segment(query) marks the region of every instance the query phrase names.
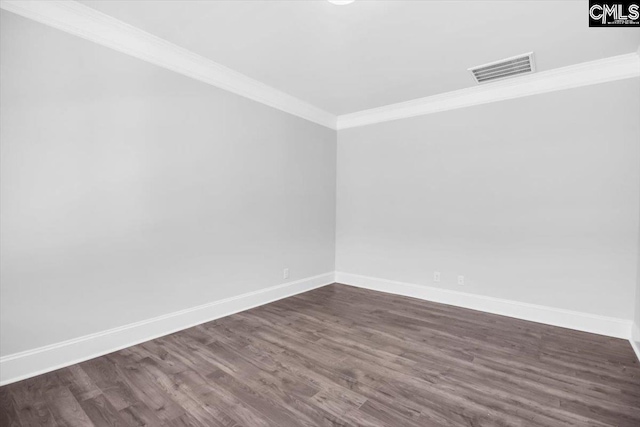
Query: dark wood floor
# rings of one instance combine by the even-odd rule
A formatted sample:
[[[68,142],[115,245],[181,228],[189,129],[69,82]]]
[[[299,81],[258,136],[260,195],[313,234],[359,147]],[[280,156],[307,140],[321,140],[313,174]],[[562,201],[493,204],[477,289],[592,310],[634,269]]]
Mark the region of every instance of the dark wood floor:
[[[613,426],[640,426],[640,366],[626,341],[339,285],[332,285],[234,315],[44,375],[0,388],[0,424],[4,426],[280,426]]]

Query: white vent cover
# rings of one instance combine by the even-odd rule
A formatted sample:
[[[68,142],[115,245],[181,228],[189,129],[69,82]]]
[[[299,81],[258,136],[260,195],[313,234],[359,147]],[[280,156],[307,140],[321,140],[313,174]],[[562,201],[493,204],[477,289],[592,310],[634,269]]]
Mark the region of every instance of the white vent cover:
[[[520,55],[493,62],[470,68],[469,69],[473,75],[478,84],[506,78],[515,77],[519,75],[533,73],[535,70],[533,51],[525,54]]]

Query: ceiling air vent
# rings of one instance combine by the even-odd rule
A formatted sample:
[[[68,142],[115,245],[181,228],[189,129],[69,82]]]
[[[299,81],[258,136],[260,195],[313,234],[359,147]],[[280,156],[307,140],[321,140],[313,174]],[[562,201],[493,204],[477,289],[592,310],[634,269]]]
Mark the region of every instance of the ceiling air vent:
[[[469,69],[473,75],[477,83],[483,83],[506,78],[515,77],[519,75],[533,73],[535,70],[533,51],[525,54],[520,55],[493,62],[470,68]]]

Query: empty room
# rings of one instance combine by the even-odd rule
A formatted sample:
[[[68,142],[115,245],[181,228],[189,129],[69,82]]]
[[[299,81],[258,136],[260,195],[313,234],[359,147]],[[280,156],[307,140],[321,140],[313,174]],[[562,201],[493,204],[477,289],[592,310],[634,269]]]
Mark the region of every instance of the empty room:
[[[183,0],[0,0],[0,426],[303,427],[640,426],[640,1],[623,1]]]

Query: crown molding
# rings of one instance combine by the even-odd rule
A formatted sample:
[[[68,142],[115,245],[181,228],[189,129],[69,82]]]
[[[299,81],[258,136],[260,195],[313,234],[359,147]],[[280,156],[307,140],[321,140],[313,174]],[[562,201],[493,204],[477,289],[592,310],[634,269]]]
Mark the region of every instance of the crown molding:
[[[167,41],[75,1],[0,0],[1,8],[173,71],[332,129],[340,130],[505,100],[640,76],[640,48],[636,52],[518,77],[517,79],[499,81],[409,101],[337,116],[308,103]]]
[[[31,1],[1,0],[0,4],[1,8],[99,44],[236,94],[327,127],[336,129],[336,116],[310,104],[183,48],[75,1]]]
[[[338,116],[337,127],[340,130],[434,113],[488,103],[567,89],[636,77],[640,77],[640,57],[638,53],[631,53],[523,76],[510,80],[505,80],[395,104]]]

